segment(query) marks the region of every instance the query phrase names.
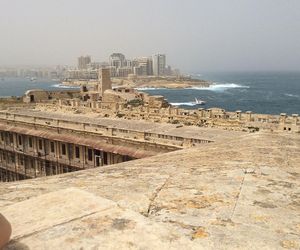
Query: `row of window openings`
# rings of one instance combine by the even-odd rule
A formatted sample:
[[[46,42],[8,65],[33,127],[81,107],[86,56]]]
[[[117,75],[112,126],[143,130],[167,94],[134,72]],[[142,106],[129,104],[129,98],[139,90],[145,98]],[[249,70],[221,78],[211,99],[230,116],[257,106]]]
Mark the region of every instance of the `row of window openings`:
[[[75,149],[75,156],[76,158],[80,158],[80,151],[79,147],[76,146]],[[50,142],[50,149],[51,153],[54,153],[55,151],[55,146],[54,142]],[[61,151],[62,149],[62,155],[66,155],[66,144],[62,144]],[[88,160],[91,161],[92,161],[92,149],[88,149]],[[43,142],[42,140],[38,140],[38,146],[39,150],[42,150],[43,148]],[[32,148],[33,146],[33,141],[31,137],[29,137],[29,147]],[[18,144],[21,145],[22,145],[22,136],[19,135],[18,138]],[[13,135],[9,133],[10,143],[13,143]],[[2,132],[1,135],[1,140],[4,141],[4,137]]]
[[[5,161],[7,160],[5,159],[8,158],[9,163],[16,163],[16,160],[14,155],[8,154],[6,158],[6,155],[4,153],[2,156],[2,159],[0,154],[0,162]],[[19,158],[18,161],[20,165],[24,165],[25,158]],[[29,162],[29,166],[34,167],[34,161],[33,159],[29,159],[28,162]]]
[[[8,134],[9,140],[9,141],[12,145],[14,143],[13,136],[14,135],[10,133]],[[23,139],[22,141],[22,137],[20,134],[18,137],[18,144],[21,145],[22,145]],[[32,147],[32,138],[29,137],[29,146]],[[1,133],[1,141],[4,141],[4,133]]]
[[[92,149],[88,149],[88,160],[91,161],[93,160],[93,151]],[[80,148],[76,146],[75,149],[75,156],[76,158],[80,158]],[[54,153],[55,152],[54,143],[55,142],[50,142],[50,147],[51,153]],[[66,144],[62,144],[61,151],[62,149],[62,155],[66,155]],[[42,144],[38,143],[40,144],[38,145],[42,147]],[[42,142],[41,139],[40,142]]]
[[[92,149],[88,149],[88,160],[91,161],[92,161],[93,157],[93,151]],[[75,156],[76,158],[80,158],[80,151],[79,147],[75,147]],[[64,144],[62,144],[62,154],[65,155],[66,155],[66,145]],[[51,152],[54,152],[54,144],[55,143],[51,142]],[[3,154],[3,158],[5,158],[5,154]],[[11,159],[15,158],[13,157],[15,156],[11,156],[12,157]]]
[[[9,135],[9,140],[12,145],[13,142],[13,134],[9,134],[11,133],[7,134]],[[4,141],[5,140],[5,136],[4,133],[1,133],[1,141]]]
[[[67,151],[66,146],[66,144],[61,144],[61,151],[62,155],[66,155]],[[80,149],[77,145],[75,148],[75,156],[76,158],[80,158]],[[50,149],[51,153],[55,153],[55,146],[54,142],[50,142]],[[88,158],[91,162],[92,158],[92,149],[88,149]],[[42,143],[39,146],[41,150],[42,148]],[[40,141],[41,143],[41,140]]]
[[[15,163],[16,161],[15,156],[12,154],[7,154],[7,156],[6,158],[6,154],[2,154],[2,157],[0,157],[0,161],[6,161],[7,158],[9,162],[11,163]],[[18,160],[20,164],[20,165],[24,165],[24,158],[20,157],[22,158],[19,158]]]

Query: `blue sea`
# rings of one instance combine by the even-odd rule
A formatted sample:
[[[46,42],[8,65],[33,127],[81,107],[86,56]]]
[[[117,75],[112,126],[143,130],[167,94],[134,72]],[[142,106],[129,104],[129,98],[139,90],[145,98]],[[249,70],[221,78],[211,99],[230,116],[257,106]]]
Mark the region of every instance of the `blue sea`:
[[[278,114],[283,112],[289,114],[300,113],[300,72],[242,72],[234,73],[196,73],[191,76],[195,78],[207,80],[214,84],[207,88],[171,89],[161,89],[145,88],[140,90],[153,95],[163,95],[171,103],[187,109],[193,109],[201,106],[194,104],[195,98],[203,100],[207,103],[202,108],[220,107],[230,111],[240,110],[245,111],[251,110],[256,113]],[[53,90],[63,88],[69,88],[62,85],[58,82],[38,80],[34,82],[27,79],[15,78],[0,79],[0,96],[22,96],[27,89],[42,89]]]
[[[249,110],[258,113],[274,114],[285,113],[291,114],[296,113],[300,113],[300,72],[243,72],[234,73],[209,73],[193,74],[192,77],[207,80],[214,83],[208,88],[174,89],[144,89],[144,91],[154,95],[162,95],[166,97],[169,102],[175,105],[179,105],[187,109],[193,109],[201,106],[194,104],[195,98],[203,100],[207,103],[202,108],[220,107],[230,111],[240,110],[245,111]]]

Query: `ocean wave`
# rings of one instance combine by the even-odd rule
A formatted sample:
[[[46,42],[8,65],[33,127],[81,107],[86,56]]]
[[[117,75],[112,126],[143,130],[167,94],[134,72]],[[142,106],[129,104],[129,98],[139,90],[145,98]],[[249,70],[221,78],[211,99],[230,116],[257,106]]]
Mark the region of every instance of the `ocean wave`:
[[[203,74],[195,73],[190,75],[196,77],[201,77],[202,75]]]
[[[249,86],[236,84],[237,83],[214,83],[208,87],[192,87],[187,89],[191,89],[204,90],[217,91],[224,91],[228,89],[241,88],[250,88]]]
[[[286,93],[284,95],[289,97],[298,98],[299,98],[299,95],[292,94]]]
[[[194,102],[173,102],[175,103],[171,102],[170,104],[174,106],[195,106],[198,105]]]
[[[217,92],[221,92],[227,90],[227,89],[240,88],[246,89],[250,88],[249,86],[236,84],[237,83],[214,83],[207,87],[198,87],[196,86],[185,88],[182,89],[189,90],[208,90]],[[180,88],[172,88],[174,89],[159,87],[138,87],[134,89],[141,91],[154,90],[165,90],[167,89],[172,90],[177,89],[175,90],[180,90]]]
[[[73,89],[78,89],[81,87],[77,86],[72,86],[60,84],[54,84],[50,86],[53,87],[58,88]]]
[[[134,88],[134,89],[142,91],[145,90],[162,90],[167,88],[162,88],[148,87],[136,87],[138,88]]]

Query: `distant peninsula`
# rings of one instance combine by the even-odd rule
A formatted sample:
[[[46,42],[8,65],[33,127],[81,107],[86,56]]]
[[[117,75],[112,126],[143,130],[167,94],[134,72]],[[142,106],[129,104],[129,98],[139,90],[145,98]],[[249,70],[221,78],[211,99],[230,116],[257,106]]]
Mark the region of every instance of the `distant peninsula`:
[[[140,88],[159,88],[176,89],[191,88],[195,87],[202,88],[208,87],[213,83],[205,80],[198,79],[194,79],[188,76],[186,77],[181,76],[181,77],[166,76],[164,77],[132,77],[128,77],[118,78],[112,78],[112,84],[119,87]],[[78,80],[74,81],[63,81],[62,84],[70,86],[92,85],[95,84],[95,81],[83,81]]]

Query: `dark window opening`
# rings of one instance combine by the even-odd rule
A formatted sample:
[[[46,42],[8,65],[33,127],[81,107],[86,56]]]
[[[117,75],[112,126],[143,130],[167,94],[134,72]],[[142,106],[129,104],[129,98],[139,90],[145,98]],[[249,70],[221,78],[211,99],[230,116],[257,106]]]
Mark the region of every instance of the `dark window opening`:
[[[126,155],[124,156],[123,157],[123,161],[127,161],[134,160],[134,158]]]
[[[1,141],[4,141],[4,136],[2,132],[1,133]]]
[[[96,166],[99,167],[100,165],[100,156],[96,156]]]
[[[92,161],[92,149],[88,149],[88,160],[91,161]]]
[[[80,150],[78,146],[76,146],[75,149],[75,154],[76,158],[80,158]]]
[[[55,150],[54,146],[54,142],[50,142],[50,149],[53,154]]]
[[[103,155],[103,161],[104,165],[107,165],[108,164],[107,157],[107,152],[104,152]]]
[[[20,135],[19,134],[18,139],[19,145],[22,145],[22,136]]]
[[[33,144],[32,139],[33,138],[29,137],[29,147],[31,147],[32,149]]]
[[[39,141],[39,150],[42,150],[43,148],[43,144],[41,138]]]
[[[62,155],[66,155],[66,145],[64,144],[62,144]]]
[[[30,95],[30,102],[34,102],[35,100],[34,95]]]

